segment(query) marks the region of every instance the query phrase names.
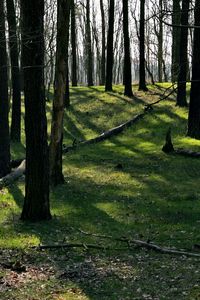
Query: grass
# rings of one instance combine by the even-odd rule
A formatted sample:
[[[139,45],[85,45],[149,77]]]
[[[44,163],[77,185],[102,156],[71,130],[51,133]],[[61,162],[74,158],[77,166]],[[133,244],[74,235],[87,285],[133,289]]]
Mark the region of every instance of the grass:
[[[185,136],[187,123],[187,109],[176,108],[173,100],[160,102],[153,111],[131,128],[107,141],[80,149],[64,156],[64,166],[65,184],[51,190],[51,203],[53,219],[49,222],[43,222],[35,224],[19,222],[19,218],[23,203],[24,187],[23,179],[1,192],[0,215],[0,261],[15,265],[18,261],[26,266],[27,272],[20,273],[2,265],[0,271],[0,299],[38,299],[71,299],[139,299],[200,299],[200,281],[199,260],[192,258],[170,256],[156,253],[135,247],[130,250],[125,249],[125,245],[83,234],[80,230],[100,234],[148,240],[163,246],[181,248],[193,251],[194,244],[200,244],[200,175],[200,160],[166,155],[161,150],[167,129],[171,126],[175,146],[199,150],[200,142]],[[145,103],[157,100],[157,93],[163,90],[150,87],[150,92],[146,93],[135,91],[136,96],[134,100],[124,97],[122,87],[116,86],[113,93],[105,94],[102,87],[84,88],[71,88],[71,108],[66,112],[64,126],[64,143],[70,145],[74,139],[81,140],[88,139],[131,118],[142,110]],[[89,243],[111,246],[112,250],[119,247],[124,249],[104,251],[81,249],[50,251],[41,251],[31,250],[29,246],[62,242],[63,241]],[[15,159],[24,155],[24,144],[13,144],[12,154]],[[50,121],[50,105],[48,105],[48,118]],[[123,168],[116,168],[120,163]]]

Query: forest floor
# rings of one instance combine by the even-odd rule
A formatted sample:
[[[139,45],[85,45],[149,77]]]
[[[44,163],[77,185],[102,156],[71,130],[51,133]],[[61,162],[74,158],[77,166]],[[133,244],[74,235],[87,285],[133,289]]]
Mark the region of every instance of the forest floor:
[[[174,146],[199,151],[200,141],[186,137],[187,119],[187,109],[175,107],[173,96],[161,102],[141,120],[121,134],[101,143],[83,147],[64,155],[64,168],[65,184],[51,190],[51,209],[53,217],[51,221],[34,224],[19,221],[24,195],[24,178],[0,192],[0,299],[5,300],[65,300],[108,299],[115,300],[150,299],[189,300],[200,299],[200,258],[163,254],[121,242],[115,242],[114,238],[141,239],[162,246],[200,253],[195,245],[200,245],[200,159],[189,158],[173,155],[167,155],[161,151],[167,129],[171,126]],[[102,87],[84,88],[86,87],[71,88],[71,108],[65,113],[64,132],[64,143],[69,146],[76,139],[77,141],[89,139],[132,118],[143,110],[145,104],[156,101],[168,85],[157,87],[151,87],[148,93],[138,92],[136,86],[132,87],[136,96],[133,100],[123,96],[123,88],[115,86],[113,93],[104,93]],[[86,246],[79,248],[39,250],[30,248],[33,246],[55,244],[59,243],[81,243]],[[24,135],[22,144],[12,144],[12,158],[24,157]],[[99,249],[88,249],[87,244],[99,245]],[[95,235],[112,235],[113,239],[99,237]],[[50,122],[51,107],[48,103],[48,118]]]

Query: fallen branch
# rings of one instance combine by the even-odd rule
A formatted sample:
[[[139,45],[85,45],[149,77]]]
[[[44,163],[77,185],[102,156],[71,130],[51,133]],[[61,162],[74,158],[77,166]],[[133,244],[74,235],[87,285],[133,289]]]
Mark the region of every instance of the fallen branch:
[[[168,98],[174,93],[175,93],[177,89],[178,88],[173,86],[175,86],[174,82],[170,87],[167,88],[162,96],[156,101],[152,103],[145,105],[145,109],[148,110],[148,109],[152,109],[152,105],[153,106],[161,102],[162,101],[166,100]],[[172,90],[167,94],[165,93],[169,90]]]
[[[181,250],[167,248],[165,247],[161,247],[155,244],[135,239],[129,239],[125,237],[119,238],[115,238],[111,236],[94,234],[85,232],[81,230],[78,230],[83,234],[93,236],[99,238],[108,239],[113,241],[122,242],[127,244],[127,248],[123,249],[112,248],[111,246],[102,246],[94,244],[76,243],[67,243],[51,245],[41,245],[32,247],[32,248],[40,250],[51,249],[74,248],[94,249],[107,250],[125,250],[129,249],[129,250],[134,246],[144,248],[158,252],[164,254],[169,254],[182,256],[191,257],[195,257],[200,258],[200,254]]]
[[[171,134],[171,129],[169,128],[166,134],[166,140],[165,144],[162,149],[162,151],[168,154],[171,153],[171,154],[175,154],[184,156],[188,157],[199,158],[200,156],[200,152],[196,152],[191,150],[179,148],[175,149],[174,148],[172,141]]]
[[[32,249],[42,250],[51,249],[74,248],[84,248],[86,250],[91,249],[108,250],[126,250],[123,248],[124,249],[114,248],[114,249],[109,246],[102,246],[94,244],[78,243],[67,243],[63,244],[59,244],[49,245],[45,245],[33,246]]]
[[[109,239],[115,241],[127,243],[129,249],[131,246],[132,245],[136,245],[140,247],[146,248],[158,252],[165,254],[183,255],[189,257],[199,257],[200,259],[200,254],[196,253],[190,252],[174,249],[167,248],[165,247],[161,247],[157,245],[152,243],[134,239],[129,239],[125,237],[117,238],[107,235],[102,235],[90,233],[78,229],[79,232],[85,235],[88,235],[93,236],[98,238]]]
[[[103,141],[111,137],[120,133],[134,124],[139,120],[144,117],[145,113],[146,112],[139,114],[130,120],[122,124],[103,133],[95,138],[89,139],[91,140],[82,141],[76,144],[74,142],[72,146],[68,146],[64,148],[63,149],[63,153],[66,153],[73,150],[77,149],[77,147],[93,144]]]
[[[11,173],[0,179],[0,189],[1,189],[9,185],[21,177],[25,172],[25,160],[23,160],[19,166],[13,171]]]

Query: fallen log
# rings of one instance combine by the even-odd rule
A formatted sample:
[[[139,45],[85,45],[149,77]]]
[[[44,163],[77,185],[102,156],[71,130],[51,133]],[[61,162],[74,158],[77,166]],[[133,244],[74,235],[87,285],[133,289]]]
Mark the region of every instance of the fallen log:
[[[196,152],[191,150],[179,148],[175,149],[174,148],[172,141],[171,134],[171,129],[169,128],[166,134],[166,140],[164,146],[163,145],[162,151],[168,154],[174,154],[181,155],[187,157],[199,158],[200,156],[200,152]]]
[[[73,145],[72,146],[68,146],[63,148],[63,153],[66,153],[73,150],[77,149],[77,147],[93,144],[103,141],[111,137],[120,133],[134,124],[139,120],[143,118],[145,114],[145,112],[142,113],[137,115],[133,118],[126,122],[120,125],[102,133],[102,134],[96,137],[89,140],[83,141],[77,143],[73,143]]]
[[[4,187],[8,186],[15,181],[21,177],[25,172],[25,160],[23,160],[20,165],[9,174],[4,177],[0,179],[0,189],[4,188]]]

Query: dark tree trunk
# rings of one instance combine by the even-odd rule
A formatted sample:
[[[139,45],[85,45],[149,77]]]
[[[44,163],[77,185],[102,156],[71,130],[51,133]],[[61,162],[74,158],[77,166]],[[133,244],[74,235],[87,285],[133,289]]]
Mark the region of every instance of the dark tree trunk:
[[[195,25],[199,27],[194,29],[193,53],[192,68],[192,78],[190,96],[189,114],[188,123],[188,133],[187,131],[188,136],[198,139],[200,139],[200,0],[196,0],[195,7]]]
[[[5,176],[6,175],[10,172],[10,148],[9,127],[8,114],[9,110],[8,95],[8,86],[7,63],[6,43],[5,28],[5,24],[4,5],[4,1],[0,0],[0,39],[1,43],[0,52],[0,94],[1,98],[0,103],[0,178]]]
[[[87,0],[86,7],[86,39],[87,57],[87,82],[88,86],[93,86],[93,56],[92,49],[91,36],[91,32],[90,15],[90,0]]]
[[[16,17],[15,12],[14,1],[12,0],[6,0],[7,10],[7,16],[9,31],[9,45],[11,64],[12,87],[12,114],[11,131],[10,136],[11,134],[11,140],[14,141],[20,142],[21,124],[21,95],[20,80],[19,59],[18,44],[17,40],[16,25]]]
[[[133,96],[132,87],[132,80],[131,67],[130,50],[130,46],[129,29],[129,25],[128,6],[128,0],[123,0],[123,25],[124,43],[124,82],[125,88],[124,95],[131,97]]]
[[[179,63],[178,85],[177,96],[176,105],[181,107],[185,107],[187,106],[186,95],[186,88],[187,68],[187,59],[188,39],[188,29],[186,26],[188,25],[189,7],[189,0],[182,0],[181,22],[181,25],[185,25],[181,28],[180,34],[180,38]]]
[[[74,0],[71,0],[71,38],[72,56],[72,67],[71,71],[72,79],[72,87],[77,86],[78,82],[77,77],[77,49],[76,45],[77,41],[76,32],[76,20],[75,5]]]
[[[180,42],[180,28],[175,26],[173,27],[172,28],[172,57],[171,74],[171,78],[172,82],[176,82],[178,78],[179,66],[179,56],[180,46],[179,48]],[[180,6],[180,0],[173,0],[173,7],[172,20],[172,24],[180,24],[181,9]]]
[[[66,21],[65,25],[66,37],[66,43],[65,47],[66,57],[66,79],[65,96],[65,106],[67,109],[70,105],[70,97],[69,80],[69,49],[68,51],[69,43],[69,35],[70,17],[71,6],[70,1],[72,0],[65,0],[66,4],[66,17],[65,21]]]
[[[100,0],[101,19],[102,21],[102,45],[101,62],[101,72],[100,85],[104,85],[105,83],[105,62],[106,58],[105,57],[106,45],[105,28],[105,16],[104,9],[103,0]]]
[[[159,23],[158,38],[158,81],[161,82],[163,81],[163,0],[159,0],[159,11],[160,9],[159,16]]]
[[[140,0],[140,31],[139,35],[140,51],[140,62],[139,69],[140,67],[139,74],[139,90],[147,91],[145,76],[145,25],[145,0]]]
[[[56,55],[55,78],[55,88],[53,105],[53,109],[51,131],[50,154],[50,179],[52,184],[55,185],[62,184],[64,181],[64,177],[62,171],[62,151],[63,129],[64,101],[65,93],[65,88],[67,72],[66,50],[67,40],[68,38],[65,30],[69,31],[69,12],[70,8],[69,3],[70,0],[58,0],[57,5],[57,48]]]
[[[112,81],[113,63],[114,58],[113,47],[113,43],[114,25],[114,14],[115,2],[114,0],[110,0],[109,13],[109,24],[107,40],[107,53],[106,72],[106,80],[105,91],[112,91]]]
[[[44,1],[40,0],[33,0],[29,1],[25,0],[21,0],[22,18],[22,54],[24,74],[25,113],[26,152],[26,168],[25,191],[25,199],[21,219],[33,221],[47,220],[51,218],[49,203],[49,158],[47,140],[47,125],[45,105],[44,71],[44,35],[43,37],[44,23],[43,19],[44,15]]]

